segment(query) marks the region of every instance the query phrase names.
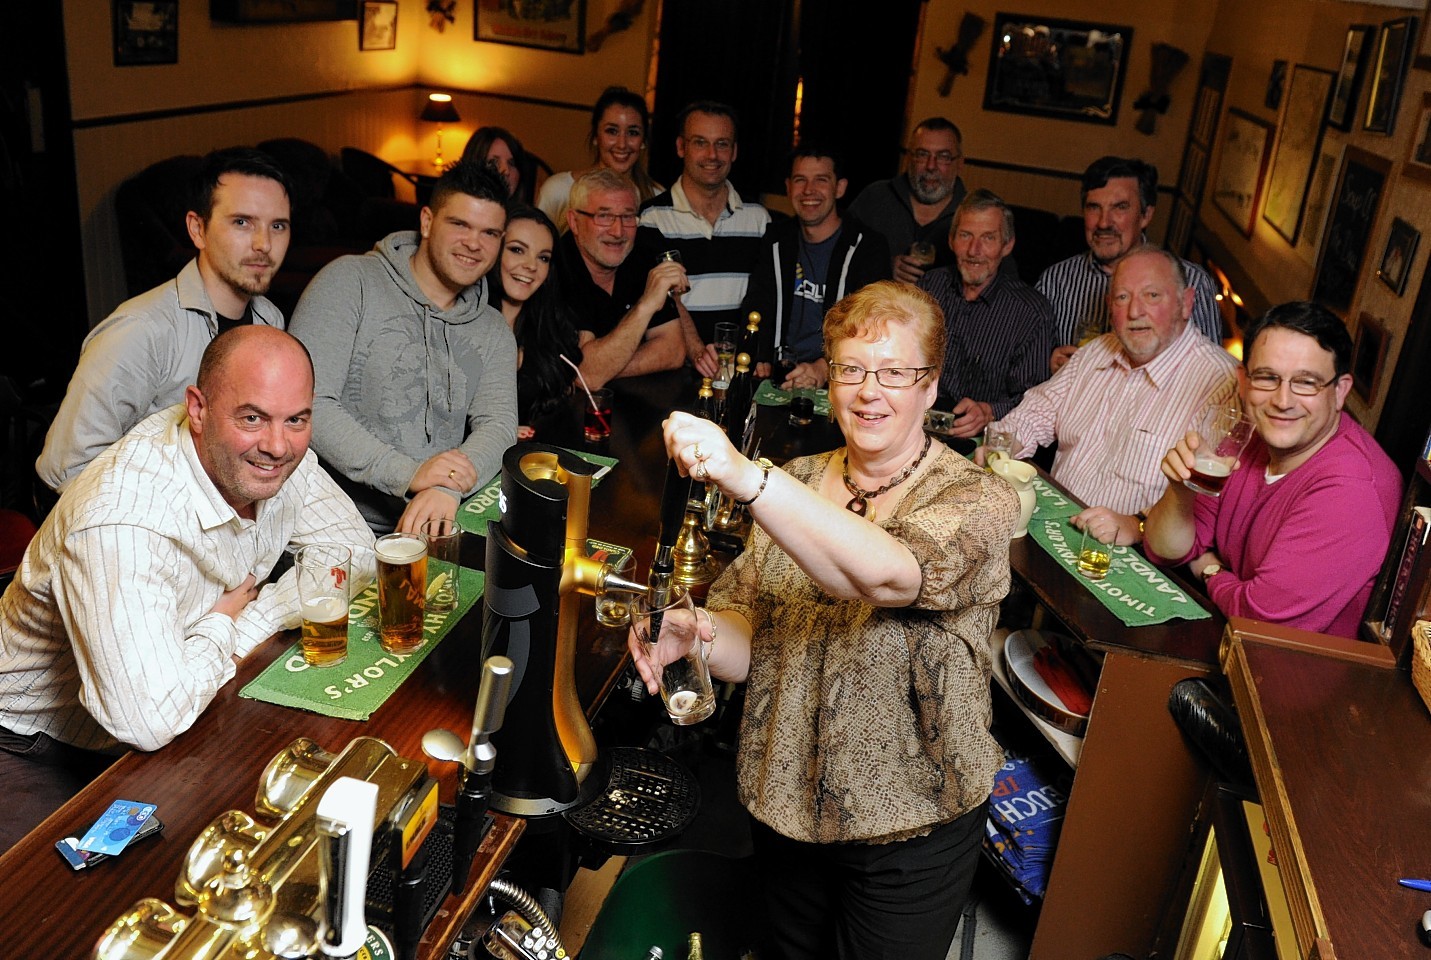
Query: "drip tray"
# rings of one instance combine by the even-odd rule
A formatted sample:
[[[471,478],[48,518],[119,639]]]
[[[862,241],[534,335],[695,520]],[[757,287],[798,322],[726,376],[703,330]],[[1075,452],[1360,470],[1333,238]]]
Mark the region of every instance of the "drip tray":
[[[589,803],[563,815],[572,827],[596,844],[612,853],[631,854],[676,837],[691,824],[700,806],[700,790],[692,774],[681,765],[658,752],[641,748],[615,748],[610,755],[610,773],[605,789]]]

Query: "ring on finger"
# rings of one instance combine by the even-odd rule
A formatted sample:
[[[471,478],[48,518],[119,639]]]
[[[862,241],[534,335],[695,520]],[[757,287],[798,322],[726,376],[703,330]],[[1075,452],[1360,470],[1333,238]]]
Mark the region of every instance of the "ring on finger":
[[[698,461],[704,461],[707,455],[704,455],[701,449],[700,443],[696,442],[693,447],[693,456]]]
[[[708,477],[708,470],[703,459],[697,462],[696,470],[692,473],[698,480],[705,481]]]

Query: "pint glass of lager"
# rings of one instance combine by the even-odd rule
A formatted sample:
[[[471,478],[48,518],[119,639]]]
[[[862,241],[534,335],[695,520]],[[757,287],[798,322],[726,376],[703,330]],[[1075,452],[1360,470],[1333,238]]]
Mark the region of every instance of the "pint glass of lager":
[[[316,543],[301,547],[294,558],[302,619],[301,630],[301,649],[305,661],[309,666],[326,667],[341,664],[346,658],[348,642],[348,622],[350,593],[351,555],[348,547],[336,544]]]
[[[396,653],[409,652],[421,646],[424,640],[423,625],[425,611],[426,569],[427,551],[423,540],[419,535],[394,533],[378,537],[375,547],[378,581],[380,644],[385,651]]]

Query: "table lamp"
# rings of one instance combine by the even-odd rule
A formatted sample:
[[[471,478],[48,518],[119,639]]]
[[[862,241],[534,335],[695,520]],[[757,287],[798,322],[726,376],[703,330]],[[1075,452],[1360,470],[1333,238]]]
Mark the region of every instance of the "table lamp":
[[[444,165],[442,157],[442,124],[460,122],[460,117],[453,104],[451,95],[440,93],[434,93],[429,95],[419,120],[438,122],[437,139],[437,148],[434,165],[440,175]]]

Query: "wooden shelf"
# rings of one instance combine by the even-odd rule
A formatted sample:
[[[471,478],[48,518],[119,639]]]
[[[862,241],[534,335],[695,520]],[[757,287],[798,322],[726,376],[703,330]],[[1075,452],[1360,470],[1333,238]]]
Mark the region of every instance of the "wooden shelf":
[[[1033,725],[1070,767],[1076,770],[1083,746],[1083,738],[1068,733],[1049,723],[1031,711],[1016,694],[1005,669],[1004,652],[1004,642],[1011,631],[997,627],[990,636],[990,647],[994,678],[1020,712],[1030,720]]]

